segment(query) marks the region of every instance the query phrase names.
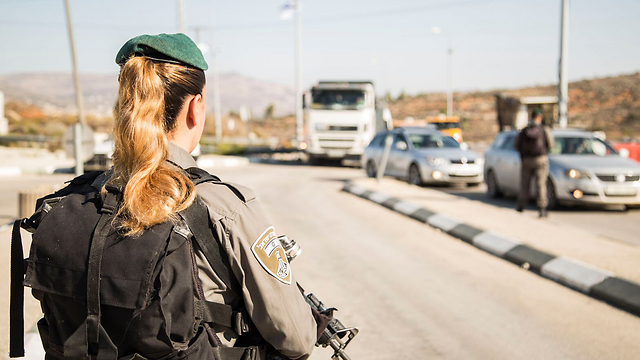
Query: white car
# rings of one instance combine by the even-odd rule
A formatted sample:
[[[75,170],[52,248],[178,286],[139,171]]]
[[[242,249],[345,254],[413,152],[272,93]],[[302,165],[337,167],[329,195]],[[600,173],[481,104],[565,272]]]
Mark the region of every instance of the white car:
[[[384,131],[377,134],[365,150],[361,160],[368,176],[374,177],[380,165],[386,137],[392,136],[392,143],[388,161],[385,170],[385,175],[397,177],[406,179],[409,183],[417,185],[426,184],[446,184],[459,183],[471,186],[479,185],[483,180],[483,160],[482,156],[465,148],[453,138],[431,128],[407,127]]]
[[[552,131],[555,141],[555,146],[549,153],[549,177],[547,183],[547,191],[550,208],[558,204],[614,204],[635,207],[640,205],[640,164],[619,155],[612,146],[599,138],[592,132],[568,129],[557,129]],[[514,148],[514,142],[518,134],[517,130],[498,133],[486,154],[484,170],[488,195],[492,197],[517,193],[520,186],[520,155]]]

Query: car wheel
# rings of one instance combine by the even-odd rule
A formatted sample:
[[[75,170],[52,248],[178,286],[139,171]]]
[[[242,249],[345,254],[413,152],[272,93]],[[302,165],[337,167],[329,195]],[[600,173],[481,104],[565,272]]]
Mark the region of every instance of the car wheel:
[[[486,181],[487,185],[487,194],[492,198],[498,198],[502,196],[502,193],[498,185],[497,180],[493,171],[489,171],[487,175]]]
[[[556,195],[555,188],[551,179],[549,178],[547,181],[547,203],[548,201],[547,208],[550,209],[554,209],[558,207],[558,201]]]
[[[418,185],[418,186],[422,185],[422,181],[419,168],[418,169],[418,165],[414,164],[412,164],[409,169],[408,180],[409,183],[414,185]]]
[[[374,164],[373,161],[369,160],[366,165],[366,171],[367,175],[369,178],[373,178],[376,177],[376,169]]]

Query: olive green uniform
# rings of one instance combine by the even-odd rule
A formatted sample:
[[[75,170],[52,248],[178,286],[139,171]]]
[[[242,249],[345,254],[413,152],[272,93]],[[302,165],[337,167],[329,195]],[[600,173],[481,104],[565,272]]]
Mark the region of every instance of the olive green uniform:
[[[307,359],[314,349],[317,333],[316,323],[312,315],[311,309],[298,289],[285,256],[281,263],[287,271],[284,275],[276,271],[270,272],[269,265],[263,265],[254,246],[262,239],[273,239],[276,233],[251,190],[245,187],[233,184],[224,185],[209,183],[198,184],[196,192],[208,208],[215,238],[219,240],[226,251],[231,269],[241,287],[241,294],[237,295],[226,286],[207,261],[205,256],[196,243],[196,261],[205,299],[211,302],[230,305],[234,308],[243,303],[250,318],[262,337],[278,351],[291,359]],[[184,169],[198,166],[192,156],[180,147],[170,143],[168,160]],[[233,329],[213,324],[214,329],[224,346],[233,346],[238,336]],[[105,183],[110,174],[98,178],[96,182]],[[280,245],[280,254],[285,255]]]
[[[206,183],[198,185],[197,192],[208,208],[216,238],[220,239],[227,253],[231,268],[242,288],[242,299],[238,299],[214,272],[201,251],[196,251],[198,268],[206,300],[219,303],[234,305],[243,301],[250,318],[264,339],[283,354],[293,359],[307,359],[311,353],[316,341],[316,324],[309,306],[299,291],[293,278],[289,278],[288,284],[265,269],[252,250],[252,245],[272,226],[250,189],[236,185],[230,187]],[[188,152],[170,143],[169,160],[183,168],[196,167],[196,162]],[[232,346],[238,336],[232,329],[216,326],[218,336],[225,345]],[[239,191],[241,196],[234,193],[233,189]]]
[[[547,188],[547,183],[549,168],[548,154],[537,156],[526,156],[521,158],[520,189],[518,197],[518,208],[523,209],[529,201],[531,186],[531,178],[535,175],[537,195],[537,206],[541,209],[546,209],[548,205]],[[555,145],[553,137],[549,129],[543,126],[547,147],[547,152],[554,148]],[[516,149],[520,149],[520,136],[517,136],[514,146]]]

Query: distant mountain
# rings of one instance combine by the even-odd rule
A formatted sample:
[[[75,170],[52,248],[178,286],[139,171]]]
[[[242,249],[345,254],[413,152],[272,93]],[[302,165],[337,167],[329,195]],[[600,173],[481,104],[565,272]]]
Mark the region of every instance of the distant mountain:
[[[73,79],[70,73],[24,73],[0,76],[0,91],[4,91],[6,99],[27,102],[39,106],[45,113],[56,114],[74,112],[76,107]],[[238,111],[241,106],[248,106],[256,118],[262,117],[265,109],[269,104],[274,103],[275,116],[283,116],[294,112],[295,93],[293,89],[287,86],[251,78],[235,73],[221,73],[220,78],[220,86],[221,108],[224,113],[231,111]],[[110,115],[117,93],[117,74],[80,74],[85,110],[96,115]],[[207,90],[207,107],[209,111],[213,111],[213,90],[210,85]],[[212,79],[208,78],[207,83],[212,85]]]

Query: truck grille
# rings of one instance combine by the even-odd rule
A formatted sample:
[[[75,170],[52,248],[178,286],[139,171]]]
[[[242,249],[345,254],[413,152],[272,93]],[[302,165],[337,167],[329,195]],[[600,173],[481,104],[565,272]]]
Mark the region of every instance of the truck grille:
[[[331,131],[357,131],[359,127],[355,126],[330,126],[329,129]]]

